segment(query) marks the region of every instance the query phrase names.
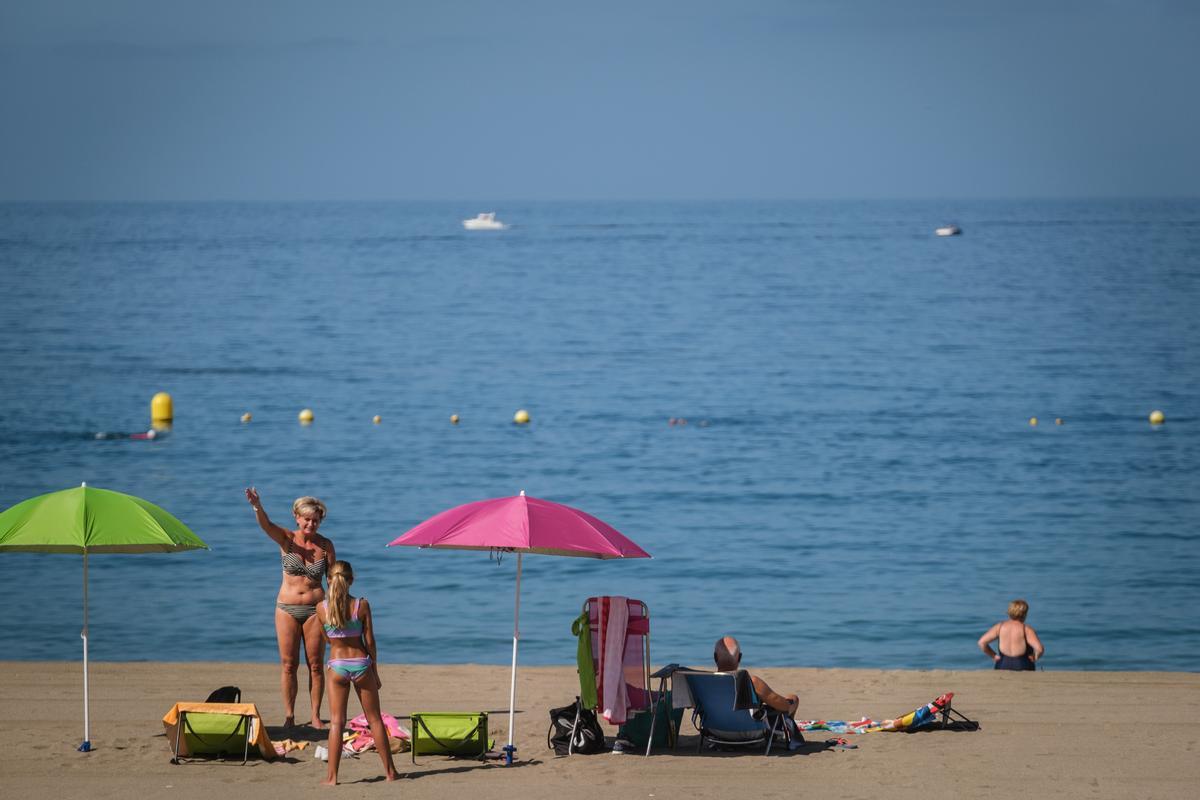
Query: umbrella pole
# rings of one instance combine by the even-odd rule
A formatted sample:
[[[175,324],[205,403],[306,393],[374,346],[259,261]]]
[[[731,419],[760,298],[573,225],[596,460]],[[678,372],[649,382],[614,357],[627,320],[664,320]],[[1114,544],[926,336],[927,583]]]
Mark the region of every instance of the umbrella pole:
[[[510,703],[508,733],[508,744],[503,748],[505,753],[505,766],[511,766],[516,749],[514,745],[514,724],[516,685],[516,674],[519,634],[520,585],[522,566],[522,553],[518,552],[517,565],[512,660],[510,690]]]
[[[89,703],[88,654],[88,554],[85,548],[83,556],[83,628],[81,635],[83,642],[83,679],[84,721],[84,737],[82,743],[77,749],[81,752],[87,752],[91,750],[90,736]]]

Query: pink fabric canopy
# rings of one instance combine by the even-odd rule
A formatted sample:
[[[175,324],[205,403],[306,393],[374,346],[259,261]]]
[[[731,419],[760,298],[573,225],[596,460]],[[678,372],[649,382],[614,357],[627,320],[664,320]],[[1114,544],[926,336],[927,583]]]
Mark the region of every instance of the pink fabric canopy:
[[[440,513],[416,526],[388,544],[421,547],[486,550],[499,549],[507,551],[605,559],[620,558],[649,558],[650,554],[606,523],[584,512],[566,505],[522,495],[489,499],[461,505]]]

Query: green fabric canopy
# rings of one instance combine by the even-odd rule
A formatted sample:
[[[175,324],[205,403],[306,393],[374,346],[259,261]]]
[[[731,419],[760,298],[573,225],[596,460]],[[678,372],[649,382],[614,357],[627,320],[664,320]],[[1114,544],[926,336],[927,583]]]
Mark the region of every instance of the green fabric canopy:
[[[167,552],[194,549],[208,549],[207,545],[175,517],[163,509],[139,497],[85,486],[41,495],[21,502],[0,514],[0,550],[72,553],[132,553]]]

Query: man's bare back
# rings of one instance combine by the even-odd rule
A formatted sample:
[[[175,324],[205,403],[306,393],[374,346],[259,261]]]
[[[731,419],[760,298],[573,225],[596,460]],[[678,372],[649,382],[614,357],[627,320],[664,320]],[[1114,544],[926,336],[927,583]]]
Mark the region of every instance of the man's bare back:
[[[776,692],[764,681],[756,675],[750,674],[751,681],[760,701],[771,708],[783,712],[793,719],[798,708],[798,696],[794,694],[784,696]],[[740,645],[733,636],[725,636],[718,640],[714,647],[714,660],[719,671],[735,671],[740,669],[741,656]]]

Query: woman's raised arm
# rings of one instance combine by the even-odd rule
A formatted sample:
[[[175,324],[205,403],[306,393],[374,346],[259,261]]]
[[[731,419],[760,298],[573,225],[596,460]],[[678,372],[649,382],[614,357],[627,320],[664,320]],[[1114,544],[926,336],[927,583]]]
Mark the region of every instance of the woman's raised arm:
[[[253,487],[248,487],[245,491],[246,497],[255,512],[257,521],[264,532],[282,548],[286,548],[290,540],[290,533],[285,529],[271,522],[263,508],[257,490]]]

